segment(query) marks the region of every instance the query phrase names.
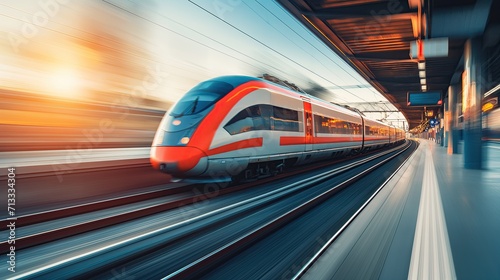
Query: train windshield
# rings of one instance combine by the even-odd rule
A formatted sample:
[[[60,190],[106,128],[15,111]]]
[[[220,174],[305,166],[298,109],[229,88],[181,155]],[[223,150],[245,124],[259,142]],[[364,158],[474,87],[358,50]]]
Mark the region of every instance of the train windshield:
[[[199,113],[203,111],[212,105],[232,90],[235,88],[227,83],[219,81],[207,81],[199,84],[184,95],[175,105],[171,110],[170,115],[174,117],[179,117],[189,115],[193,115]]]

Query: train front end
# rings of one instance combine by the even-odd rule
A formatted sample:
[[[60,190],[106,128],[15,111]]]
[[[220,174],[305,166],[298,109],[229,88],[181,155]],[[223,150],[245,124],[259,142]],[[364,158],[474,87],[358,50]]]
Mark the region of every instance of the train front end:
[[[202,82],[188,92],[166,113],[161,122],[154,138],[150,154],[150,162],[154,168],[178,178],[191,178],[203,176],[207,173],[209,151],[214,132],[219,124],[221,116],[214,109],[219,101],[230,94],[237,86],[255,78],[243,76],[223,76]]]
[[[198,176],[206,171],[208,163],[206,147],[202,147],[192,143],[201,141],[193,141],[193,135],[205,117],[209,114],[216,102],[228,93],[234,88],[231,84],[223,81],[214,79],[200,83],[188,92],[166,113],[161,122],[154,138],[150,155],[150,161],[153,167],[156,169],[180,178]]]

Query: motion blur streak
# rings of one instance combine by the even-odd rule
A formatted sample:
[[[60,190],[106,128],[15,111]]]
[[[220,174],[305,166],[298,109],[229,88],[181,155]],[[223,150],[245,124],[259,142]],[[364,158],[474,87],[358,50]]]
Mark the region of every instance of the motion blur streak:
[[[145,147],[150,145],[156,128],[165,111],[171,104],[167,97],[160,100],[158,92],[164,92],[167,81],[166,66],[153,60],[145,40],[137,40],[136,36],[147,29],[141,22],[125,16],[122,12],[100,1],[58,1],[54,0],[38,1],[21,0],[16,2],[1,4],[0,24],[7,40],[0,40],[0,71],[2,78],[0,89],[0,151],[50,150],[55,149],[84,149],[126,147]]]
[[[3,101],[0,105],[0,166],[3,168],[15,166],[17,175],[22,181],[23,190],[17,203],[20,213],[30,212],[30,207],[48,207],[81,199],[114,193],[125,190],[163,183],[167,178],[156,175],[144,159],[149,153],[149,148],[139,148],[150,146],[156,128],[165,111],[153,107],[168,107],[168,103],[146,99],[140,100],[135,108],[114,104],[96,97],[97,101],[75,100],[34,93],[12,90],[0,89],[0,97]],[[78,169],[85,169],[88,173],[71,173]],[[7,178],[1,177],[0,182],[5,187]],[[104,148],[129,148],[127,149],[102,149]],[[95,163],[98,161],[109,161],[106,163]]]
[[[0,137],[1,151],[43,150],[54,149],[80,149],[91,150],[95,148],[126,147],[139,147],[148,146],[151,142],[156,128],[164,112],[156,109],[140,108],[131,108],[98,102],[73,101],[22,92],[9,91],[2,89],[0,96],[6,102],[0,103],[0,111],[1,115],[0,126],[2,133]]]

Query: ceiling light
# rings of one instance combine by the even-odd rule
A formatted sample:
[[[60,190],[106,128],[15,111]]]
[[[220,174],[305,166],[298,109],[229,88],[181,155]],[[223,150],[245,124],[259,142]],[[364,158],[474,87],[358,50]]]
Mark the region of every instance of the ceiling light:
[[[418,62],[418,69],[421,70],[425,70],[425,62]]]
[[[422,85],[421,89],[422,87],[422,91],[426,91],[427,89],[427,85]]]
[[[424,78],[425,79],[420,79],[420,83],[423,85],[426,85],[426,79]]]
[[[419,73],[419,77],[421,78],[425,78],[426,76],[425,70],[420,70]]]

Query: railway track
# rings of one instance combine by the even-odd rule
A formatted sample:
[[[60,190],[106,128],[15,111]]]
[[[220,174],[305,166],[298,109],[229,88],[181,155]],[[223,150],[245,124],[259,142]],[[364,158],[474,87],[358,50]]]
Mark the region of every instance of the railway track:
[[[271,221],[257,228],[245,235],[203,257],[196,260],[175,271],[162,279],[193,279],[202,275],[211,268],[216,266],[240,252],[244,248],[269,234],[269,233],[286,224],[323,202],[333,195],[357,181],[364,176],[372,172],[384,164],[398,156],[411,147],[408,145],[403,149],[366,169],[354,176],[332,187]],[[314,257],[309,260],[292,279],[297,279],[304,273],[323,251],[319,251]],[[335,235],[335,237],[339,235],[378,192],[378,189],[348,221]],[[337,172],[327,172],[316,178],[312,178],[311,184],[315,184],[319,180],[325,180],[338,174]],[[334,238],[329,242],[333,242]],[[382,185],[379,190],[383,187]]]
[[[110,268],[110,263],[125,263],[140,255],[146,255],[179,242],[186,242],[194,236],[201,236],[212,230],[233,222],[246,215],[250,215],[254,212],[280,201],[287,197],[293,196],[312,188],[314,185],[352,169],[387,156],[375,166],[379,166],[390,159],[389,153],[394,153],[398,147],[335,169],[320,173],[310,178],[287,184],[271,191],[266,191],[257,196],[218,208],[204,214],[162,227],[121,241],[116,243],[80,254],[76,254],[64,261],[41,266],[21,274],[27,277],[32,277],[61,275],[75,277],[71,271],[79,271],[79,267],[98,258],[99,265],[93,264],[94,269],[90,274],[84,273],[85,277],[89,277]],[[139,203],[145,199],[153,199],[157,196],[179,196],[168,202],[152,203],[148,206],[113,215],[67,227],[32,236],[18,242],[31,246],[56,239],[79,233],[128,221],[168,210],[183,204],[188,204],[197,199],[201,200],[211,198],[205,193],[199,193],[198,197],[181,192],[173,194],[171,189],[160,194],[153,192],[145,193],[138,196],[123,197],[115,200],[99,202],[98,206],[104,209],[112,205],[118,207],[132,203]],[[193,271],[204,271],[216,265],[215,259],[220,259],[222,255],[231,255],[237,253],[237,248],[244,248],[244,244],[252,243],[286,223],[291,219],[345,187],[364,174],[363,172],[359,176],[339,184],[334,188],[303,202],[295,208],[256,227],[248,233],[207,254],[187,265],[181,266],[170,274],[169,278],[177,278],[192,275]],[[257,184],[265,184],[262,180],[219,190],[218,195],[226,194],[253,187]],[[186,226],[196,224],[196,230],[186,230]],[[269,182],[275,179],[286,179],[288,175],[277,178],[268,178]],[[50,215],[44,217],[53,217],[54,213],[41,213],[38,215]],[[367,173],[377,167],[365,168]],[[85,205],[88,209],[92,209],[92,205]],[[137,251],[137,245],[143,249]],[[32,222],[37,218],[31,217]],[[59,213],[65,212],[62,208]]]

